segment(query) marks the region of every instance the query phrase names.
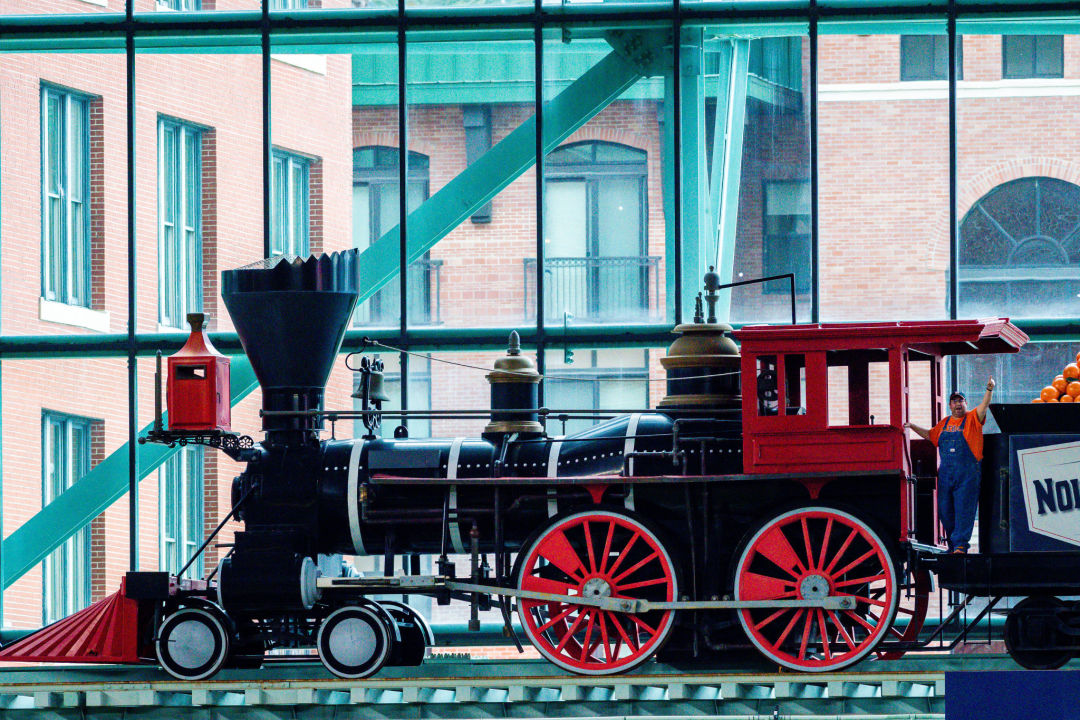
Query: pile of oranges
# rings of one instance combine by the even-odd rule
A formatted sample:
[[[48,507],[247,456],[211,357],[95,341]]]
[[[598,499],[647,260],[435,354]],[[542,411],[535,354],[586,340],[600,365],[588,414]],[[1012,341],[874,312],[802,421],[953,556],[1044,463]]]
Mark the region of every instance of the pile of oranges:
[[[1075,402],[1080,403],[1080,353],[1077,353],[1076,362],[1066,365],[1062,374],[1056,376],[1051,384],[1042,389],[1039,397],[1031,401],[1035,403],[1054,403],[1058,402],[1067,403]]]

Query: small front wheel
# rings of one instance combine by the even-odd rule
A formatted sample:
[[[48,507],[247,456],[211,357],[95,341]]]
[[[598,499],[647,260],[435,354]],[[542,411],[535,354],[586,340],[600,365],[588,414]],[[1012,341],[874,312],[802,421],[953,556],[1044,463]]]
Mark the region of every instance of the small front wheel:
[[[219,671],[229,657],[230,638],[223,615],[208,608],[198,607],[184,607],[169,615],[159,628],[155,644],[156,655],[161,666],[172,676],[182,680],[199,680],[207,678]]]
[[[334,611],[320,625],[317,636],[316,645],[321,661],[328,670],[339,677],[353,679],[368,677],[383,667],[390,655],[392,644],[391,638],[383,618],[373,609],[365,606],[346,606]]]

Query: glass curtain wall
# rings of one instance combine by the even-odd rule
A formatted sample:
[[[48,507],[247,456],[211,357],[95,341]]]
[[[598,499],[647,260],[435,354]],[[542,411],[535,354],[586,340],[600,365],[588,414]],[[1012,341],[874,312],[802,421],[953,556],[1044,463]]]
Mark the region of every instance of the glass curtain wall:
[[[1028,17],[998,24],[961,18],[955,44],[957,93],[950,97],[946,10],[867,3],[847,9],[852,20],[811,26],[808,12],[795,8],[764,21],[739,6],[694,3],[693,22],[669,5],[606,2],[601,23],[591,3],[505,3],[411,2],[399,28],[396,2],[273,1],[264,27],[259,0],[134,0],[135,23],[125,24],[119,0],[9,1],[0,9],[0,142],[5,150],[0,187],[3,303],[0,315],[5,535],[40,534],[37,555],[4,559],[19,578],[4,597],[3,622],[31,627],[112,591],[129,563],[129,501],[96,508],[93,519],[48,509],[114,453],[127,460],[129,402],[139,406],[138,429],[152,421],[152,363],[140,358],[130,385],[126,350],[129,327],[140,353],[174,352],[183,341],[182,315],[202,307],[221,350],[240,351],[216,287],[220,271],[280,253],[362,248],[365,298],[345,343],[348,351],[368,335],[396,348],[433,355],[389,363],[388,388],[407,409],[487,408],[488,389],[479,370],[452,370],[440,358],[489,367],[513,328],[550,376],[548,405],[573,401],[589,408],[654,404],[662,395],[657,363],[662,349],[712,262],[734,281],[793,270],[800,321],[1010,316],[1042,341],[1014,357],[958,365],[960,384],[970,390],[994,373],[1004,400],[1026,400],[1075,356],[1069,321],[1077,312],[1077,216],[1080,182],[1069,124],[1080,52],[1073,25]],[[786,292],[770,286],[732,292],[729,318],[737,323],[786,321]],[[203,530],[222,516],[235,466],[213,452],[203,458]],[[152,482],[139,494],[136,540],[143,569],[163,563]],[[84,551],[89,545],[91,574],[85,594],[45,601],[49,575],[72,572]],[[258,434],[258,390],[238,388],[234,427]],[[125,42],[135,45],[134,152],[128,153]],[[476,434],[484,423],[413,422],[414,434]],[[328,404],[348,409],[354,377],[337,367]],[[408,214],[403,240],[415,249],[402,264],[397,241],[377,244],[398,226],[403,197]],[[86,35],[87,13],[98,13],[116,29]],[[135,170],[134,215],[128,213],[128,168]],[[55,15],[40,28],[12,15]],[[448,189],[458,204],[444,215],[437,201]],[[183,32],[162,31],[162,13],[170,13]],[[149,459],[128,473],[142,477],[159,467]],[[263,78],[262,40],[270,40],[269,75]],[[955,146],[950,146],[949,103],[956,105]],[[514,159],[482,173],[484,157]],[[461,9],[486,21],[464,29]],[[538,125],[544,173],[536,172]],[[816,40],[817,78],[809,66]]]

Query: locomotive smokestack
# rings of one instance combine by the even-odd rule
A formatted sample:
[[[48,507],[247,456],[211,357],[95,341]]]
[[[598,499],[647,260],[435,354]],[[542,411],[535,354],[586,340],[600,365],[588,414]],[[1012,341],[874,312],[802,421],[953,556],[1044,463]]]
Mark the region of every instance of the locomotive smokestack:
[[[337,253],[314,255],[307,258],[274,258],[222,273],[222,297],[263,391],[263,409],[267,411],[322,410],[325,385],[358,297],[358,249]],[[270,439],[285,442],[308,438],[323,425],[321,419],[305,417],[264,416],[263,427]]]

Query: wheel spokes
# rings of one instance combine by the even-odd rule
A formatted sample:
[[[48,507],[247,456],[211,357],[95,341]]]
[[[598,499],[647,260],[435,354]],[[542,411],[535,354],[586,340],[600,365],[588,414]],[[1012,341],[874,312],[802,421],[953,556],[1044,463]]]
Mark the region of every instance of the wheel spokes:
[[[840,633],[843,639],[852,651],[856,651],[857,647],[842,624],[839,618],[833,610],[829,610],[828,615]]]
[[[668,584],[670,581],[666,576],[654,579],[626,584],[622,584],[617,586],[618,591],[622,592],[627,590],[664,584]]]
[[[868,551],[861,555],[855,560],[852,561],[842,569],[833,573],[836,576],[841,576],[850,570],[856,567],[872,556],[877,552],[876,548],[871,547]]]
[[[547,536],[542,543],[539,549],[540,556],[568,575],[579,580],[583,577],[584,569],[580,558],[563,531],[558,530]]]
[[[567,606],[567,608],[553,617],[542,625],[537,628],[538,632],[544,632],[560,622],[576,609],[574,606]]]
[[[798,608],[780,636],[777,638],[775,646],[777,648],[782,645],[784,641],[794,628],[796,626],[799,619],[806,610],[803,608]]]
[[[628,569],[624,571],[617,576],[613,577],[612,581],[617,584],[624,578],[630,575],[653,560],[659,558],[659,553],[655,551],[650,554],[636,563]]]
[[[589,619],[582,643],[582,651],[579,659],[582,663],[586,662],[587,657],[591,651],[590,640],[595,622],[595,613],[591,611],[587,612]]]
[[[639,650],[639,646],[633,642],[623,627],[617,616],[609,611],[607,611],[622,641],[635,653]]]
[[[577,617],[567,630],[555,649],[557,653],[562,652],[585,617],[585,613],[579,613]]]
[[[850,533],[834,556],[830,563],[823,571],[826,574],[830,574],[835,566],[842,557],[858,533],[857,528],[851,528]]]
[[[887,577],[885,573],[881,573],[881,574],[837,582],[832,585],[836,588],[862,584],[867,584],[875,582],[885,581]]]
[[[583,523],[586,546],[586,552],[589,568],[590,573],[596,573],[597,569],[594,554],[592,539],[589,523],[587,520]]]
[[[824,613],[822,609],[818,608],[816,612],[821,640],[822,649],[826,660],[832,659],[831,649],[826,626]]]
[[[608,529],[600,565],[599,572],[601,574],[605,573],[611,547],[612,540],[615,528],[615,523],[613,522],[609,522]]]
[[[605,652],[605,658],[608,663],[612,663],[617,655],[618,646],[615,649],[615,656],[613,653],[607,629],[607,625],[604,612],[601,611],[597,613],[599,619],[601,639]]]
[[[817,568],[823,568],[833,525],[833,519],[831,516],[827,521],[821,548],[820,556],[817,563]]]
[[[814,565],[814,554],[811,543],[807,518],[805,516],[801,518],[801,529],[807,561],[806,567],[812,569]]]
[[[770,530],[761,540],[758,552],[778,567],[786,572],[794,578],[798,577],[805,569],[786,536],[778,526]],[[794,567],[798,572],[793,571]]]
[[[794,582],[750,572],[746,572],[741,579],[740,590],[740,599],[749,600],[768,600],[788,598],[793,598],[797,596]]]
[[[621,553],[618,554],[615,561],[607,573],[609,576],[614,574],[623,560],[628,554],[630,550],[641,536],[641,532],[635,532],[624,547]]]
[[[804,659],[806,655],[806,652],[810,635],[812,631],[813,613],[807,612],[804,628],[799,651],[798,659]]]
[[[850,610],[838,611],[821,608],[749,608],[737,613],[743,628],[762,652],[782,664],[796,669],[819,670],[842,667],[870,652],[888,630],[896,604],[896,582],[885,546],[869,527],[851,515],[829,508],[809,508],[789,511],[768,522],[754,535],[738,560],[736,589],[738,600],[820,599],[826,597],[851,597],[857,604]]]
[[[671,559],[653,534],[633,519],[608,510],[568,517],[555,523],[524,552],[517,582],[520,589],[569,596],[565,602],[523,599],[518,606],[522,625],[531,642],[547,657],[568,670],[596,674],[606,674],[633,667],[649,657],[664,640],[672,627],[673,610],[658,610],[639,615],[579,605],[576,596],[619,597],[669,601],[679,595]]]

